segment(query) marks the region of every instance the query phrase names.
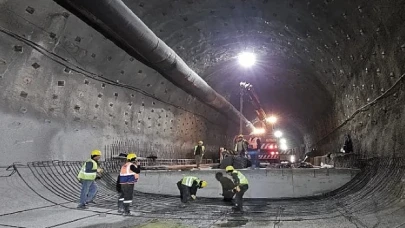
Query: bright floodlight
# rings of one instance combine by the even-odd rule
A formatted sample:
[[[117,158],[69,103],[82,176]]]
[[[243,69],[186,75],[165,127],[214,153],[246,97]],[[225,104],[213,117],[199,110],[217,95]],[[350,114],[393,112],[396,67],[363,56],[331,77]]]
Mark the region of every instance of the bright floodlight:
[[[295,161],[295,155],[291,155],[290,159],[291,163],[294,163]]]
[[[244,67],[250,67],[254,65],[256,60],[255,54],[247,52],[243,52],[239,54],[238,57],[239,64]]]
[[[279,138],[283,135],[281,131],[275,131],[274,134],[275,137]]]
[[[282,138],[281,140],[280,138],[280,144],[286,144],[286,139]]]
[[[286,144],[281,144],[280,147],[281,150],[287,150],[288,148]]]
[[[266,120],[268,122],[272,124],[276,123],[277,121],[277,117],[273,116],[269,116],[271,117],[267,117]]]
[[[253,134],[255,135],[260,134],[264,134],[265,133],[265,129],[263,128],[255,128],[252,133]]]

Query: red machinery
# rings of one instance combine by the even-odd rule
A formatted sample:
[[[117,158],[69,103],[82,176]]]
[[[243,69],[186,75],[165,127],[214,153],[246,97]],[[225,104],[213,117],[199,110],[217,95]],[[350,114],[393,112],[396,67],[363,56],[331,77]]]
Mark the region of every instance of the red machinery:
[[[253,88],[251,84],[245,82],[241,82],[240,85],[241,89],[243,92],[242,94],[248,95],[250,103],[252,104],[255,110],[257,117],[258,121],[252,124],[256,127],[260,127],[265,129],[266,133],[262,135],[257,135],[261,142],[261,147],[260,152],[257,159],[262,160],[272,163],[280,163],[280,155],[281,151],[279,149],[279,144],[278,140],[274,136],[272,126],[267,123],[266,118],[266,114],[261,105],[257,95]],[[244,135],[245,140],[249,141],[251,135]]]
[[[268,135],[263,135],[265,136],[256,136],[260,139],[261,143],[260,152],[258,155],[258,159],[261,161],[265,161],[271,163],[279,163],[280,161],[280,152],[278,142],[275,138]],[[250,135],[244,135],[244,138],[247,142],[252,136]],[[248,158],[250,159],[250,157],[248,154]]]

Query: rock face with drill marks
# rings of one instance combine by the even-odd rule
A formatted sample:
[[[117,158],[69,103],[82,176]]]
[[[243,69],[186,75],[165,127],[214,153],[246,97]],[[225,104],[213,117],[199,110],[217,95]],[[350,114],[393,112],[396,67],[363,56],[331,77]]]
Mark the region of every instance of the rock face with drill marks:
[[[403,148],[403,82],[405,46],[403,23],[404,1],[343,2],[339,1],[211,1],[123,1],[137,15],[193,69],[217,91],[227,98],[238,108],[238,82],[247,81],[254,85],[266,110],[277,113],[281,120],[277,127],[283,129],[291,147],[300,147],[307,151],[313,147],[326,152],[336,152],[343,145],[344,134],[351,133],[356,152],[366,157],[398,155]],[[28,1],[1,1],[0,85],[1,89],[1,131],[3,142],[2,159],[5,163],[19,160],[24,153],[26,160],[59,159],[72,159],[95,147],[103,147],[112,143],[131,143],[133,150],[142,151],[144,156],[154,153],[160,158],[191,157],[191,148],[197,140],[204,140],[212,157],[219,146],[230,143],[238,124],[229,122],[226,117],[180,90],[156,72],[137,61],[78,18],[52,1],[38,0]],[[258,63],[249,70],[238,67],[235,57],[243,49],[257,53]],[[254,115],[249,104],[245,104],[246,115],[252,119]]]
[[[237,82],[246,80],[256,86],[263,104],[270,110],[274,110],[282,119],[281,126],[296,146],[304,142],[308,150],[313,147],[330,152],[337,152],[344,142],[344,134],[351,133],[357,151],[366,156],[391,155],[405,149],[400,140],[403,136],[404,117],[400,114],[404,110],[403,101],[403,82],[396,83],[404,73],[405,44],[403,24],[404,1],[353,1],[349,2],[337,1],[231,1],[157,1],[125,1],[128,6],[162,39],[178,53],[194,69],[219,91],[238,105],[238,93]],[[246,72],[236,65],[234,57],[245,48],[258,54],[259,64]],[[363,109],[362,108],[381,96],[384,98]]]
[[[81,160],[87,157],[91,150],[98,148],[105,152],[118,148],[126,151],[113,151],[117,154],[131,150],[138,152],[138,156],[156,155],[160,158],[191,158],[193,146],[200,140],[206,141],[207,156],[216,155],[217,148],[228,141],[226,134],[227,124],[226,117],[182,91],[154,71],[127,54],[86,24],[52,1],[1,1],[0,6],[0,37],[0,83],[1,97],[0,106],[1,164],[5,165],[17,161],[56,160]]]
[[[266,111],[277,114],[280,122],[275,126],[283,131],[289,146],[308,151],[314,148],[322,154],[337,151],[343,146],[344,134],[351,134],[356,155],[335,159],[339,166],[361,164],[364,169],[347,184],[336,190],[323,195],[303,199],[246,201],[246,220],[236,220],[228,214],[229,208],[215,199],[199,197],[192,210],[174,207],[179,201],[178,197],[146,194],[137,191],[134,198],[145,217],[136,218],[144,222],[148,216],[171,219],[204,227],[226,226],[265,227],[403,227],[403,189],[404,159],[400,159],[404,152],[404,113],[405,33],[404,18],[405,0],[362,1],[324,0],[248,0],[124,0],[125,4],[138,16],[196,72],[211,86],[239,109],[239,82],[246,81],[253,84]],[[73,210],[80,186],[75,177],[83,162],[65,162],[65,160],[84,160],[92,149],[99,148],[107,155],[136,151],[142,158],[154,153],[160,158],[192,158],[192,149],[197,141],[203,140],[206,146],[206,157],[215,157],[219,146],[229,146],[238,128],[238,124],[181,90],[154,70],[146,66],[70,12],[51,0],[0,0],[0,196],[7,206],[0,208],[0,225],[24,227],[83,226],[90,223],[120,222],[109,213],[106,220],[83,218],[83,213]],[[116,210],[115,179],[119,164],[105,163],[105,176],[99,182],[100,189],[98,210]],[[247,50],[257,54],[257,64],[249,69],[240,68],[235,58],[239,52]],[[303,189],[317,178],[315,171],[309,176],[295,180]],[[252,107],[245,101],[245,115],[250,119],[255,117]],[[6,168],[12,162],[40,161]],[[260,186],[250,186],[250,193],[261,192]],[[260,183],[260,177],[251,175],[251,184]],[[282,168],[280,181],[290,181]],[[209,183],[214,193],[216,180]],[[272,187],[280,187],[280,182],[274,181]],[[85,212],[94,217],[99,212]],[[354,159],[375,157],[367,161]],[[381,157],[395,155],[394,159]]]

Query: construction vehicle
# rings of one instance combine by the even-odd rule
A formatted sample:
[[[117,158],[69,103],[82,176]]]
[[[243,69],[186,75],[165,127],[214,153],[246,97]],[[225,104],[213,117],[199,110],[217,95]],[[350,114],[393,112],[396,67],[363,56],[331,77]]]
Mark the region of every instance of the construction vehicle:
[[[265,129],[265,133],[257,136],[261,139],[261,144],[260,153],[258,154],[258,158],[261,162],[274,163],[280,163],[280,159],[284,156],[280,154],[286,151],[281,151],[279,147],[279,143],[278,139],[274,136],[273,127],[272,125],[268,123],[266,114],[262,107],[257,95],[253,87],[250,83],[242,82],[241,81],[240,86],[243,94],[248,96],[250,102],[255,110],[257,117],[253,124],[256,128]],[[251,135],[244,135],[245,140],[249,141]]]

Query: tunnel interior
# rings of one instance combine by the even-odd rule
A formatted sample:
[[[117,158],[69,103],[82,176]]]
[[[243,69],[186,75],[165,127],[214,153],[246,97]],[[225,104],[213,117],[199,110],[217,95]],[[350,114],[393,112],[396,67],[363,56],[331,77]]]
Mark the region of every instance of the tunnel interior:
[[[405,72],[405,0],[359,0],[351,1],[329,0],[286,1],[282,0],[148,0],[123,0],[124,4],[138,17],[199,76],[213,89],[239,110],[239,82],[246,81],[253,85],[266,112],[280,117],[276,127],[283,131],[290,147],[300,147],[307,151],[315,148],[325,154],[339,151],[343,144],[345,134],[351,134],[355,153],[363,159],[375,159],[369,169],[335,195],[320,199],[323,205],[344,199],[356,206],[346,211],[332,211],[346,218],[352,213],[367,214],[360,207],[375,205],[375,214],[402,197],[402,165],[386,161],[404,156],[405,104],[403,79]],[[83,17],[66,5],[77,0],[0,0],[0,165],[2,169],[16,162],[22,163],[53,160],[68,161],[85,160],[92,149],[110,150],[115,145],[124,145],[126,152],[135,151],[140,156],[156,155],[160,158],[192,158],[192,149],[199,140],[204,141],[207,149],[206,158],[216,158],[219,146],[229,147],[238,130],[239,123],[227,115],[227,111],[192,95],[196,87],[183,88],[140,54],[124,48],[127,41],[117,38]],[[235,58],[243,51],[256,53],[257,63],[249,68],[242,68]],[[252,105],[245,101],[243,115],[249,120],[256,118]],[[381,199],[371,202],[367,190],[373,189]],[[307,201],[300,201],[298,210],[304,210]],[[105,193],[106,201],[110,197],[107,183]],[[277,207],[271,207],[272,215],[279,213]],[[395,191],[382,186],[382,180]],[[402,224],[399,220],[392,220],[393,224]],[[35,165],[29,169],[35,174]],[[288,215],[294,218],[294,211]]]
[[[212,1],[124,1],[127,7],[141,19],[153,32],[185,61],[188,66],[237,109],[239,108],[239,82],[246,81],[253,85],[266,112],[279,116],[278,128],[283,129],[291,147],[305,147],[306,151],[315,148],[328,152],[337,152],[343,143],[345,134],[351,134],[357,152],[365,157],[390,156],[403,149],[403,92],[402,78],[404,54],[403,1],[373,2],[356,1],[348,3],[337,1],[223,1],[219,3]],[[163,158],[189,157],[196,141],[203,139],[214,157],[219,146],[229,145],[237,130],[238,123],[228,117],[220,110],[178,88],[175,82],[134,53],[121,49],[118,41],[99,30],[92,24],[81,19],[55,2],[33,1],[2,1],[1,83],[2,93],[3,156],[5,162],[14,161],[28,149],[32,152],[24,159],[68,159],[80,154],[75,152],[110,145],[114,140],[123,143],[133,140],[134,149],[144,156],[154,153]],[[257,54],[257,64],[247,69],[237,64],[236,56],[244,50]],[[245,101],[244,115],[250,120],[255,118],[253,107]]]

